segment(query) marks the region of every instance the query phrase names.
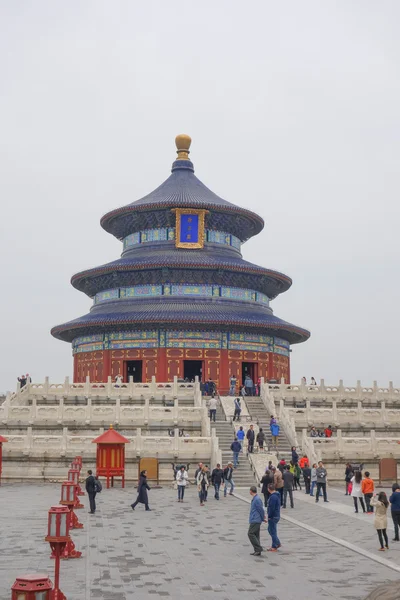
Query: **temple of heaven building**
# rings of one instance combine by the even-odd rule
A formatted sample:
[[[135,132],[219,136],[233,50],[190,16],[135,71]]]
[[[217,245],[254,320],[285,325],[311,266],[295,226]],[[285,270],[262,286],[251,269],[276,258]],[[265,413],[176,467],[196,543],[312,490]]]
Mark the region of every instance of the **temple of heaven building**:
[[[248,209],[241,208],[217,196],[195,176],[193,164],[189,158],[190,136],[180,135],[176,137],[177,155],[170,177],[155,190],[143,198],[108,213],[101,219],[101,226],[124,243],[121,258],[107,264],[77,273],[72,278],[72,285],[94,300],[89,314],[53,328],[51,333],[54,337],[72,344],[74,359],[74,382],[83,382],[88,374],[91,381],[102,382],[121,374],[126,382],[131,375],[135,381],[149,381],[154,375],[159,382],[173,381],[174,376],[191,380],[196,374],[204,381],[210,378],[215,381],[219,390],[228,390],[230,375],[235,375],[240,383],[248,373],[255,382],[258,377],[290,381],[290,345],[308,340],[309,332],[276,317],[270,306],[271,301],[291,286],[292,280],[286,275],[245,261],[241,253],[242,243],[261,232],[264,226],[263,219]]]

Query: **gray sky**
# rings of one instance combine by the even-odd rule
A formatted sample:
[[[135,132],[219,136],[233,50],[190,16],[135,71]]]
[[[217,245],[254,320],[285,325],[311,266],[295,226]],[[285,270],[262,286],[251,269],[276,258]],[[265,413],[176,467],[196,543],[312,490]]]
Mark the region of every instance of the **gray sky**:
[[[259,213],[267,221],[264,231],[243,246],[244,259],[285,272],[294,279],[292,289],[271,303],[276,315],[311,330],[311,340],[292,349],[292,380],[311,375],[328,381],[400,383],[398,343],[399,333],[399,122],[400,4],[396,1],[270,1],[204,0],[200,2],[160,1],[0,1],[0,139],[1,257],[2,265],[0,390],[13,389],[17,375],[29,371],[36,381],[48,374],[55,382],[72,373],[71,346],[50,337],[50,327],[86,313],[92,302],[68,283],[73,273],[118,258],[123,245],[101,229],[98,221],[105,212],[135,200],[154,189],[168,176],[175,156],[174,137],[178,132],[192,135],[192,154],[197,176],[221,197]]]

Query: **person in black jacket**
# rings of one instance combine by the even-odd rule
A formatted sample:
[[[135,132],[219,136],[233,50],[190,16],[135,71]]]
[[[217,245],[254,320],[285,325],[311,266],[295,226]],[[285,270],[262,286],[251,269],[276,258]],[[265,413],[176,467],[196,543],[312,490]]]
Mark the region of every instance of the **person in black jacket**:
[[[147,483],[147,470],[143,470],[140,474],[139,484],[137,489],[138,493],[138,496],[135,502],[130,506],[134,510],[138,503],[141,503],[145,505],[145,510],[150,511],[148,503],[148,495],[147,491],[151,489]]]
[[[274,483],[274,479],[273,474],[267,469],[264,475],[261,480],[261,492],[264,496],[264,506],[267,507],[269,497],[271,493],[268,489],[268,485]]]
[[[224,497],[226,497],[227,493],[227,489],[228,485],[230,486],[230,490],[229,495],[233,495],[234,487],[235,487],[233,479],[233,464],[232,462],[228,462],[228,464],[226,468],[225,468],[223,472],[224,484]]]
[[[305,492],[306,494],[310,494],[311,482],[311,469],[309,466],[305,466],[302,470],[305,484]]]
[[[297,464],[299,460],[299,456],[296,450],[296,447],[292,447],[291,449],[292,457],[292,461],[295,466]]]
[[[215,468],[212,472],[211,477],[211,481],[214,486],[215,491],[215,495],[214,496],[216,500],[219,500],[219,492],[221,484],[224,480],[224,472],[221,468],[220,464],[218,463]]]
[[[250,425],[250,427],[248,431],[247,432],[246,436],[248,443],[248,451],[249,453],[253,453],[254,444],[255,438],[254,426],[252,425]]]
[[[346,489],[345,496],[350,495],[349,491],[349,487],[351,480],[354,475],[354,471],[353,468],[350,463],[346,463],[345,476],[345,491]]]
[[[92,470],[88,470],[88,476],[85,482],[85,487],[89,497],[90,509],[89,514],[95,514],[96,508],[95,500],[96,492],[96,480],[92,473]]]

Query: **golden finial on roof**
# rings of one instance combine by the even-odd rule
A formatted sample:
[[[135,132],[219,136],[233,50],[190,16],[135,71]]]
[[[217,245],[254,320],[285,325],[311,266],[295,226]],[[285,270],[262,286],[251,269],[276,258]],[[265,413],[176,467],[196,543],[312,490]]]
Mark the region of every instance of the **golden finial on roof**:
[[[109,429],[113,429],[113,424],[110,424],[110,425]]]
[[[177,149],[177,160],[189,160],[189,153],[190,153],[189,149],[192,141],[190,136],[185,134],[180,134],[175,138],[175,142]]]

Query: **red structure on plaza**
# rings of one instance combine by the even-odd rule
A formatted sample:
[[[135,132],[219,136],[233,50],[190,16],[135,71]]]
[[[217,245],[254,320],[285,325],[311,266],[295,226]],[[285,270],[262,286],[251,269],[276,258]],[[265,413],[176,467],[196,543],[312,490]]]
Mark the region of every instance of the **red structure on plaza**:
[[[125,485],[125,444],[130,443],[129,440],[114,430],[111,424],[109,430],[104,433],[91,442],[97,444],[96,465],[96,475],[106,477],[106,487],[110,488],[110,479],[112,487],[114,482],[114,477],[122,477],[122,489]]]
[[[189,158],[190,137],[180,134],[176,139],[178,158],[173,164],[171,176],[155,190],[143,198],[108,213],[101,220],[102,227],[124,243],[121,258],[107,264],[80,272],[72,277],[72,285],[93,299],[93,306],[88,314],[75,320],[53,328],[52,333],[56,338],[72,343],[74,358],[74,382],[83,382],[88,375],[92,382],[105,382],[110,375],[114,380],[120,374],[125,382],[130,377],[139,382],[150,381],[153,375],[159,382],[172,381],[174,376],[191,380],[197,375],[203,382],[211,378],[220,390],[228,390],[230,376],[234,374],[240,384],[248,374],[255,382],[259,377],[290,380],[290,345],[306,341],[310,333],[275,316],[270,305],[272,300],[290,288],[292,282],[289,277],[279,272],[247,262],[241,257],[242,244],[262,231],[264,223],[262,218],[247,208],[240,208],[216,195],[195,176],[193,164]]]

